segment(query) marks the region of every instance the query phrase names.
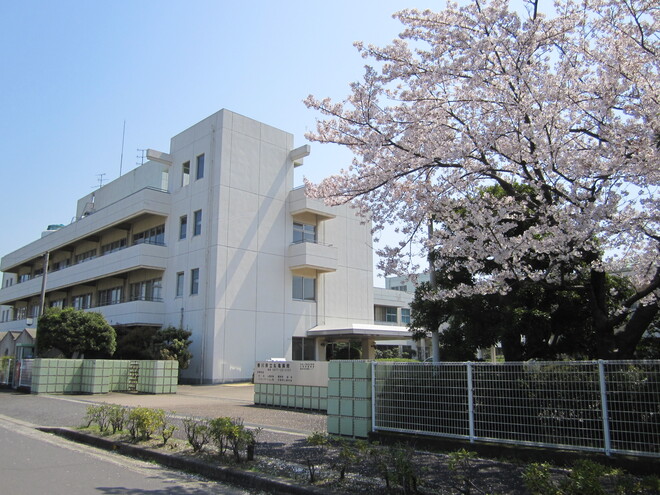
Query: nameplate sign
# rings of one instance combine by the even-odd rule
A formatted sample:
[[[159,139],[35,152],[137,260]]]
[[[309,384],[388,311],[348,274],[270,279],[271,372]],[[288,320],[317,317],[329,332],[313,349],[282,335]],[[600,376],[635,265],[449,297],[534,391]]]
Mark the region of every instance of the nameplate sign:
[[[305,386],[327,386],[328,378],[328,362],[320,361],[261,361],[256,363],[254,371],[254,384],[304,385]]]

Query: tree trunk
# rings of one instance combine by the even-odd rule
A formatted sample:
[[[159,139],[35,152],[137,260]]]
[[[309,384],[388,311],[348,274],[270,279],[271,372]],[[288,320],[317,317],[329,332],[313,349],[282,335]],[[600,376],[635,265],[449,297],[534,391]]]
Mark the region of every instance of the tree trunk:
[[[619,359],[633,359],[637,345],[645,332],[653,321],[658,313],[659,308],[657,303],[648,305],[638,305],[622,331],[614,335],[617,346],[615,358]]]
[[[596,339],[595,346],[595,357],[599,359],[611,359],[614,348],[614,329],[609,317],[607,305],[607,294],[606,273],[601,271],[591,270],[590,285],[590,303]]]

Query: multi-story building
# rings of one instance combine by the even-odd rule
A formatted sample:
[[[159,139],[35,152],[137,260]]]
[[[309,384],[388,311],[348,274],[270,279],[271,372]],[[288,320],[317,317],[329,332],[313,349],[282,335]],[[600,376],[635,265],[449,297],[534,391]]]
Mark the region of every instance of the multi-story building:
[[[309,146],[293,147],[293,135],[223,109],[172,138],[168,153],[148,149],[148,162],[79,200],[74,221],[66,226],[53,226],[39,239],[3,257],[0,263],[3,279],[0,291],[0,331],[20,331],[34,324],[42,306],[90,309],[101,312],[113,326],[133,327],[174,325],[191,331],[193,361],[182,377],[192,382],[213,383],[250,378],[255,361],[276,357],[291,359],[326,359],[326,343],[342,340],[360,340],[367,358],[375,339],[403,337],[405,328],[373,324],[372,243],[370,227],[347,206],[329,207],[320,201],[307,198],[304,189],[292,187],[294,170],[309,153]]]
[[[414,275],[415,276],[391,276],[385,278],[386,289],[404,292],[414,295],[417,286],[422,283],[430,281],[430,274],[427,272]]]

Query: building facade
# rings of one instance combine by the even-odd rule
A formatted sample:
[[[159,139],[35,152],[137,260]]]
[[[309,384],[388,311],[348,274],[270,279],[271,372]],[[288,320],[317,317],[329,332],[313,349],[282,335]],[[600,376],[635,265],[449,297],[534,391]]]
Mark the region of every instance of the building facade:
[[[101,312],[113,326],[133,327],[174,325],[191,331],[193,361],[182,377],[192,383],[218,383],[250,378],[255,361],[276,357],[291,359],[324,359],[325,342],[349,328],[348,339],[355,328],[373,326],[372,242],[370,228],[347,207],[329,207],[319,201],[307,198],[303,189],[293,187],[293,171],[309,153],[309,146],[294,148],[293,135],[224,109],[171,138],[169,152],[148,150],[146,163],[79,200],[75,220],[67,226],[53,226],[39,239],[3,257],[0,263],[3,279],[0,291],[0,331],[20,331],[35,324],[41,307],[71,307]],[[312,329],[334,329],[329,337]],[[359,338],[375,338],[373,331]]]

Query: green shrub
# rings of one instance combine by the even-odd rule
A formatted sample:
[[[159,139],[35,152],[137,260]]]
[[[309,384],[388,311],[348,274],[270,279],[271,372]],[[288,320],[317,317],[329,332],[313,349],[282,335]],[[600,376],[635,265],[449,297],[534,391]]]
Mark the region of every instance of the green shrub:
[[[474,461],[476,458],[476,453],[463,449],[457,450],[459,451],[451,452],[448,456],[448,468],[453,473],[458,485],[457,488],[463,493],[470,493],[473,488],[477,489],[473,481],[475,477],[477,467]]]
[[[106,433],[109,427],[110,423],[109,419],[110,405],[104,404],[96,405],[88,406],[85,419],[87,422],[87,428],[91,427],[92,424],[96,424],[98,426],[100,433]]]
[[[315,483],[317,476],[317,465],[323,462],[330,439],[326,433],[320,432],[314,432],[313,434],[307,437],[306,442],[309,447],[305,449],[305,459],[308,469],[310,483]]]
[[[524,484],[533,495],[604,495],[608,493],[603,484],[605,477],[612,475],[615,487],[619,493],[630,495],[643,492],[642,484],[618,470],[612,469],[589,460],[580,460],[575,463],[568,475],[558,480],[554,480],[551,474],[551,466],[547,463],[533,463],[526,468],[523,474]]]
[[[346,471],[350,466],[355,466],[364,462],[369,451],[369,445],[367,441],[363,440],[358,440],[352,441],[342,438],[339,441],[339,451],[337,461],[335,466],[339,472],[340,481],[344,480]]]
[[[161,427],[160,429],[160,433],[163,440],[163,445],[166,445],[169,440],[173,436],[174,432],[178,429],[175,425],[165,422]]]
[[[132,441],[139,441],[148,440],[152,437],[153,433],[163,427],[165,423],[165,412],[161,409],[151,409],[143,407],[138,407],[131,410],[128,414],[127,421],[127,425],[129,432]]]
[[[549,463],[545,462],[543,463],[533,463],[527,466],[522,475],[524,483],[528,490],[534,495],[560,495],[561,492],[552,479],[550,471],[551,467]]]
[[[182,420],[185,433],[188,441],[194,452],[201,452],[206,444],[210,441],[210,429],[208,421],[204,419],[198,419],[191,417]]]
[[[412,447],[405,445],[399,445],[389,448],[389,455],[391,459],[394,470],[395,480],[402,488],[404,494],[413,493],[417,493],[417,489],[419,477],[417,468],[413,460],[414,452]]]
[[[108,421],[112,429],[112,434],[123,430],[127,415],[127,409],[122,406],[113,404],[109,406],[108,411]]]
[[[563,493],[579,495],[604,495],[606,493],[601,481],[603,477],[611,472],[612,470],[600,464],[587,460],[580,460],[575,463],[568,478],[564,480],[560,483],[560,487]]]
[[[226,449],[228,445],[228,440],[233,424],[231,418],[227,417],[219,417],[211,420],[209,423],[210,433],[210,437],[217,448],[220,455],[224,455]]]
[[[228,432],[227,441],[233,453],[236,462],[241,462],[241,452],[251,447],[252,453],[256,442],[256,434],[252,431],[244,427],[242,419],[234,419]]]

